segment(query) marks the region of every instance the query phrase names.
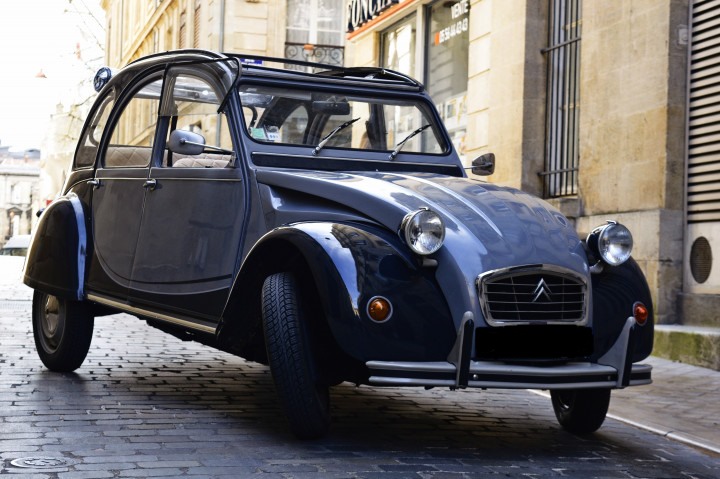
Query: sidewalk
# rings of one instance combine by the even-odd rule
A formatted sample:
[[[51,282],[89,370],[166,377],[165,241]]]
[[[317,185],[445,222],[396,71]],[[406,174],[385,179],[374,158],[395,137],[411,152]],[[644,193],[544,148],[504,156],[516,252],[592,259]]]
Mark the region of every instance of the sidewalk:
[[[653,357],[643,362],[653,365],[653,384],[613,391],[608,417],[666,437],[720,454],[720,372]],[[29,310],[33,291],[20,282],[23,258],[0,256],[0,309],[18,309]]]
[[[651,357],[642,362],[653,365],[653,384],[613,391],[610,407],[609,416],[640,428],[692,445],[700,447],[720,454],[720,372],[713,370],[675,362],[655,357]]]

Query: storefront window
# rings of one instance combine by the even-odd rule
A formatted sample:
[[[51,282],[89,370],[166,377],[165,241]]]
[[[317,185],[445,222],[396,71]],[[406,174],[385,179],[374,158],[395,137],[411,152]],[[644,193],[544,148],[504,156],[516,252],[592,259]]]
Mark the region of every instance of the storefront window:
[[[415,70],[416,38],[416,17],[413,15],[382,33],[382,56],[381,60],[382,66],[414,77],[416,74]]]
[[[469,18],[470,0],[461,0],[454,2],[436,2],[427,9],[428,22],[427,61],[425,81],[429,92],[432,96],[461,158],[464,159],[465,149],[465,139],[467,128],[467,112],[466,103],[468,78]]]

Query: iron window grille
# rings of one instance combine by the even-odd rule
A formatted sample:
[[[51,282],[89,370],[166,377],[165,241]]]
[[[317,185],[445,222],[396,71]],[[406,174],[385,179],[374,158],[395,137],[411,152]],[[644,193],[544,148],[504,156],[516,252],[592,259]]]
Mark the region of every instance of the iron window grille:
[[[541,51],[546,55],[547,75],[545,157],[544,171],[540,173],[543,183],[544,197],[549,198],[577,195],[579,147],[578,129],[579,125],[579,81],[581,22],[581,0],[549,0],[549,46]]]

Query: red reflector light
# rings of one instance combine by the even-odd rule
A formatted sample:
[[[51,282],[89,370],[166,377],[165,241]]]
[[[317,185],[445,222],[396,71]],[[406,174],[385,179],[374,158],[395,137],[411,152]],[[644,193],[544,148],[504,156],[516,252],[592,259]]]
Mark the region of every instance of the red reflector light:
[[[640,302],[636,302],[633,307],[633,315],[637,323],[642,326],[647,322],[649,315],[649,310],[644,304]]]

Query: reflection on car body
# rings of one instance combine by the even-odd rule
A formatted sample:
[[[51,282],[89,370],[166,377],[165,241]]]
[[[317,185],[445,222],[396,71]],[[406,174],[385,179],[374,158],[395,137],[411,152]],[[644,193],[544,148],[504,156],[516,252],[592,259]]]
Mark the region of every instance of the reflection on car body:
[[[564,428],[580,434],[595,431],[604,421],[612,389],[650,383],[651,367],[639,363],[651,353],[653,334],[652,302],[644,276],[630,255],[633,239],[625,226],[609,221],[581,240],[565,217],[545,202],[520,191],[469,178],[424,87],[413,79],[385,69],[346,68],[262,58],[243,65],[240,56],[198,51],[180,51],[154,55],[134,62],[112,76],[106,69],[95,79],[100,93],[83,129],[63,194],[42,213],[28,256],[24,282],[34,288],[33,329],[39,357],[51,370],[70,371],[81,366],[89,349],[95,318],[122,310],[164,331],[270,365],[281,405],[295,434],[304,439],[324,435],[330,426],[329,388],[343,381],[380,386],[464,387],[550,389],[557,418]],[[473,173],[491,174],[496,161],[490,152],[473,161]]]

